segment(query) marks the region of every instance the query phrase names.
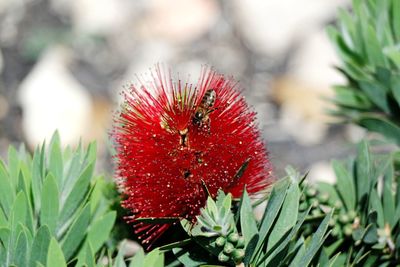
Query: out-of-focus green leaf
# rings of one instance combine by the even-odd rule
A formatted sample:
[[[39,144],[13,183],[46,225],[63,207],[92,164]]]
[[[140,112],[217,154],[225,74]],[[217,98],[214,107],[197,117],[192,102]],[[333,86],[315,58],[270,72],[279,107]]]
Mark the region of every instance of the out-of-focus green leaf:
[[[396,100],[399,107],[400,107],[400,75],[398,74],[394,75],[392,75],[391,80],[391,90],[392,88],[393,95]]]
[[[382,197],[382,204],[384,215],[385,222],[389,224],[391,228],[393,228],[396,221],[394,216],[395,214],[395,200],[393,194],[394,171],[393,165],[391,163],[386,170],[384,174],[383,192]]]
[[[390,111],[389,104],[387,100],[387,92],[385,88],[381,85],[377,83],[374,83],[366,81],[360,81],[359,83],[361,88],[363,91],[375,105],[382,109],[384,112],[389,113]]]
[[[365,94],[361,92],[350,87],[342,86],[334,86],[335,94],[336,92],[334,102],[339,105],[350,107],[358,109],[362,109],[367,110],[372,108],[372,104],[369,99],[369,98],[365,96]]]
[[[14,147],[12,146],[10,146],[8,150],[8,171],[10,179],[10,183],[11,183],[13,189],[15,189],[17,185],[18,182],[19,172],[20,161],[19,160],[18,153]]]
[[[377,192],[375,191],[377,190],[372,190],[370,194],[370,202],[371,208],[372,210],[377,212],[377,223],[379,227],[380,228],[384,228],[384,222],[385,224],[384,217],[384,213],[380,198],[379,197]]]
[[[63,229],[63,226],[68,222],[72,215],[84,201],[83,200],[88,197],[88,193],[91,177],[92,179],[93,168],[94,168],[93,164],[89,164],[82,172],[79,178],[76,182],[71,192],[66,199],[65,203],[62,208],[60,214],[59,222],[62,224],[58,226],[59,230]]]
[[[38,262],[42,263],[44,265],[46,264],[48,247],[49,247],[51,237],[50,232],[47,226],[48,225],[42,225],[38,230],[34,238],[30,257],[30,262],[29,266],[35,266],[35,263]]]
[[[60,137],[58,132],[56,132],[52,137],[49,147],[50,152],[49,161],[49,169],[50,171],[54,176],[57,183],[58,188],[62,189],[63,173],[63,161],[61,149],[61,144]]]
[[[59,193],[57,183],[55,177],[50,172],[46,178],[43,184],[42,196],[41,199],[41,206],[40,221],[41,225],[47,225],[50,231],[54,236],[59,215]]]
[[[400,144],[400,127],[393,123],[388,120],[384,119],[384,118],[372,115],[370,116],[365,115],[360,118],[359,117],[358,123],[366,128],[371,131],[377,132],[381,134],[387,138],[392,140],[398,144],[399,146]]]
[[[27,237],[25,232],[23,231],[21,231],[17,239],[17,243],[15,248],[15,252],[14,263],[16,266],[28,266],[28,252],[29,246]]]
[[[36,149],[33,156],[32,164],[31,168],[32,170],[32,193],[34,210],[35,214],[38,214],[41,207],[41,201],[40,203],[41,197],[42,185],[45,174],[44,161],[46,160],[44,159],[45,155],[44,150],[45,150],[44,145],[44,143],[41,149],[37,148]]]
[[[84,238],[88,227],[90,222],[90,204],[86,204],[86,205],[83,209],[80,214],[71,226],[63,239],[62,248],[65,257],[68,261],[77,249]]]
[[[143,263],[145,256],[144,252],[142,248],[140,248],[132,258],[130,262],[129,267],[144,267],[143,264]]]
[[[158,249],[154,249],[148,254],[146,256],[144,260],[144,266],[150,266],[159,267],[163,267],[164,265],[164,255]]]
[[[52,266],[63,267],[67,267],[67,265],[63,254],[60,246],[55,238],[51,238],[47,256],[46,266]]]
[[[337,187],[340,194],[341,199],[342,198],[347,210],[354,210],[356,202],[355,195],[355,190],[353,180],[350,174],[345,168],[342,164],[337,161],[333,161],[333,167],[337,180],[336,187]]]
[[[101,246],[108,238],[111,230],[114,224],[116,217],[116,213],[115,211],[111,211],[106,214],[92,223],[88,231],[87,237],[88,243],[89,241],[91,245],[94,253],[96,253]]]
[[[369,192],[371,184],[370,185],[371,179],[371,158],[368,145],[366,141],[359,143],[356,164],[356,174],[355,179],[357,191],[358,202],[360,202],[364,196],[365,198]]]
[[[8,217],[10,213],[11,209],[15,196],[15,194],[11,184],[9,175],[5,167],[3,162],[0,159],[0,185],[1,183],[0,190],[0,203],[1,207],[4,211],[6,216]]]
[[[392,25],[394,33],[394,36],[397,37],[397,41],[400,42],[400,2],[396,0],[395,0],[391,2],[393,6],[392,8],[393,12],[392,21]]]
[[[386,47],[383,49],[383,53],[391,59],[394,64],[396,64],[397,67],[400,68],[400,45],[396,45],[394,46],[390,46]]]

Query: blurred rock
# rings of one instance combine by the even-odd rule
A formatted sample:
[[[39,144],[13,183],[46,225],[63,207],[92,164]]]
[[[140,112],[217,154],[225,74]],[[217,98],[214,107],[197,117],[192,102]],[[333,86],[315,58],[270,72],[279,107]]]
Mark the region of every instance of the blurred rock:
[[[147,8],[147,12],[141,25],[139,26],[141,35],[145,38],[164,38],[174,43],[188,42],[198,38],[209,30],[216,22],[219,16],[219,6],[215,0],[152,0],[146,2]]]
[[[333,67],[340,65],[340,61],[333,46],[330,41],[325,31],[321,30],[314,33],[307,38],[301,44],[298,50],[290,62],[289,71],[289,75],[298,80],[321,92],[325,96],[332,96],[333,91],[330,89],[332,85],[339,84],[344,84],[346,81],[343,75]]]
[[[366,129],[354,124],[347,124],[345,130],[345,135],[348,140],[352,143],[357,143],[359,142],[366,137],[368,132],[367,131]]]
[[[78,83],[68,71],[67,67],[70,56],[67,50],[61,47],[52,47],[44,54],[33,69],[19,87],[19,100],[23,109],[23,120],[22,125],[27,142],[32,147],[42,142],[44,139],[49,140],[54,131],[58,129],[62,141],[66,144],[76,143],[91,127],[91,116],[92,102],[90,96],[82,85]]]
[[[77,32],[80,33],[92,34],[107,35],[119,30],[125,26],[130,19],[133,11],[135,10],[131,2],[127,0],[58,0],[52,0],[52,6],[58,13],[70,15],[72,19],[72,24]]]
[[[321,27],[323,23],[333,18],[338,6],[342,6],[349,2],[349,0],[332,0],[328,1],[312,0],[260,0],[248,1],[234,0],[234,14],[237,16],[239,29],[253,50],[270,55],[281,56],[297,41],[302,39],[303,37]]]
[[[8,114],[9,106],[8,102],[4,96],[0,95],[0,120],[2,119]]]
[[[321,143],[326,134],[328,127],[326,123],[332,120],[325,112],[326,104],[326,100],[322,99],[321,93],[304,83],[302,83],[297,80],[286,77],[276,78],[272,85],[272,98],[281,106],[280,115],[280,123],[283,129],[290,133],[296,141],[303,145],[312,145]]]
[[[0,49],[0,74],[3,70],[3,64],[4,64],[2,51]]]
[[[330,163],[325,161],[321,161],[315,163],[311,165],[309,175],[308,173],[307,179],[312,182],[324,182],[332,184],[335,183],[336,179],[334,172]]]
[[[319,31],[312,35],[304,41],[290,63],[290,69],[288,70],[287,77],[279,78],[274,82],[273,91],[273,96],[276,102],[281,105],[281,122],[284,126],[295,138],[301,144],[309,145],[320,143],[324,137],[328,128],[326,124],[334,121],[334,118],[327,115],[327,111],[333,107],[328,99],[333,97],[333,90],[330,88],[335,84],[341,84],[345,83],[344,78],[332,67],[340,64],[335,52],[328,39],[325,32]]]
[[[0,0],[0,21],[1,25],[0,30],[0,44],[3,46],[8,46],[12,45],[17,41],[18,31],[18,25],[26,14],[26,4],[33,0],[21,0],[17,1],[13,0]]]

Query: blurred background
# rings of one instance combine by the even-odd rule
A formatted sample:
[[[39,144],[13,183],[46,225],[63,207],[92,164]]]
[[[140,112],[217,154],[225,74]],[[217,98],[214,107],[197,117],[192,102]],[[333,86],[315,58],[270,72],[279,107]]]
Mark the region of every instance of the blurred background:
[[[49,140],[54,130],[58,129],[64,144],[76,144],[81,137],[84,141],[97,140],[99,149],[99,170],[112,175],[112,161],[109,151],[110,144],[108,140],[113,114],[117,107],[121,87],[139,74],[147,71],[158,62],[166,63],[184,79],[190,74],[190,81],[196,84],[202,63],[210,65],[220,72],[234,76],[245,90],[245,96],[258,113],[258,122],[266,141],[277,175],[283,174],[285,165],[290,164],[303,171],[311,170],[311,179],[317,178],[329,180],[332,176],[329,165],[330,159],[345,157],[350,151],[350,144],[363,136],[363,132],[354,126],[333,125],[334,119],[325,114],[330,107],[328,99],[332,96],[330,85],[344,83],[344,79],[334,68],[339,62],[324,30],[327,24],[335,23],[335,15],[338,8],[348,8],[350,0],[253,0],[249,1],[185,0],[0,0],[0,157],[6,156],[8,145],[24,142],[30,150],[45,139]]]

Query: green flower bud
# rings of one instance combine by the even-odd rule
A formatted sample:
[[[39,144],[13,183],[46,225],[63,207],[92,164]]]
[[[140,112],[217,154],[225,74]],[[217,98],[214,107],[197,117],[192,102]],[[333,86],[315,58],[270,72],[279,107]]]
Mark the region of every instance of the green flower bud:
[[[305,202],[304,202],[299,205],[299,209],[300,211],[304,211],[308,208],[308,204]]]
[[[236,244],[238,242],[239,238],[239,234],[234,232],[230,234],[229,233],[227,240],[232,243]]]
[[[224,253],[228,254],[228,255],[232,253],[232,252],[235,248],[232,243],[228,242],[226,242],[223,250],[224,252]]]
[[[335,237],[339,236],[339,235],[341,231],[340,232],[340,228],[337,224],[332,230],[331,234],[333,234],[331,235]]]
[[[230,257],[227,255],[223,253],[225,252],[221,251],[218,256],[218,260],[221,262],[226,262],[230,260]]]
[[[347,236],[351,236],[353,231],[352,226],[351,224],[346,224],[343,229],[344,234]]]
[[[306,191],[306,195],[309,197],[313,197],[315,196],[317,192],[315,188],[311,187],[309,187]]]
[[[236,263],[240,263],[243,259],[245,255],[245,251],[242,249],[235,249],[232,253],[232,257],[235,262]]]
[[[312,199],[311,202],[311,206],[315,208],[318,207],[319,203],[320,202],[316,199]]]
[[[334,207],[337,209],[341,209],[343,206],[342,202],[338,200],[334,203]]]
[[[336,222],[337,221],[333,218],[332,217],[329,221],[329,226],[333,227],[334,225],[335,227]]]
[[[244,248],[245,244],[245,240],[243,236],[239,236],[238,243],[237,241],[236,247],[239,248]]]
[[[350,221],[352,221],[356,218],[357,214],[354,210],[352,210],[348,212],[348,216]]]
[[[318,216],[322,214],[320,210],[321,209],[313,209],[311,213],[313,216]]]
[[[345,224],[349,222],[350,220],[349,221],[349,217],[348,215],[344,213],[345,214],[340,214],[339,217],[339,221],[340,223]]]
[[[322,193],[318,195],[318,198],[320,202],[325,204],[326,203],[328,202],[329,198],[329,194],[327,193]]]
[[[215,242],[216,246],[221,247],[223,247],[225,245],[226,239],[225,237],[221,236],[217,238]]]

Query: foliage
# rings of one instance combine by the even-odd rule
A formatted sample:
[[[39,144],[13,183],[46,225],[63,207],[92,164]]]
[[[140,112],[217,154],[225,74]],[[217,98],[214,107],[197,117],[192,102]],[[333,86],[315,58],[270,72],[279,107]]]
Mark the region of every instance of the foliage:
[[[232,204],[232,196],[219,191],[217,199],[208,198],[206,206],[197,217],[195,224],[185,220],[180,221],[189,237],[184,240],[158,248],[162,251],[172,250],[177,259],[185,266],[234,266],[241,263],[245,266],[307,266],[318,255],[321,246],[328,235],[327,228],[332,214],[326,215],[313,236],[306,239],[299,235],[299,230],[308,215],[309,210],[300,213],[298,209],[301,192],[295,177],[291,176],[281,180],[276,183],[269,197],[263,217],[258,223],[253,214],[253,207],[246,191],[242,195],[239,203]],[[231,209],[236,207],[236,213]]]
[[[8,155],[8,165],[0,160],[0,266],[65,266],[72,264],[76,266],[93,266],[96,254],[109,238],[109,234],[115,221],[115,212],[109,210],[109,203],[103,196],[106,185],[105,179],[93,175],[96,156],[96,145],[92,142],[85,151],[80,144],[77,149],[73,151],[69,146],[62,151],[58,134],[54,134],[47,150],[45,144],[35,150],[32,156],[22,148],[18,152],[11,146]]]
[[[400,113],[400,2],[396,0],[353,0],[353,13],[343,10],[339,10],[339,21],[337,27],[328,27],[328,33],[342,61],[342,65],[339,69],[348,79],[348,85],[335,87],[336,96],[334,101],[337,106],[335,114],[362,126],[371,131],[380,133],[400,146],[400,123],[399,119]]]
[[[305,186],[306,196],[301,205],[308,202],[313,202],[311,212],[314,216],[308,219],[317,223],[321,220],[319,213],[334,211],[330,224],[332,232],[324,244],[324,256],[329,259],[339,253],[336,262],[333,266],[391,266],[400,261],[400,190],[398,186],[400,176],[395,170],[394,155],[386,154],[380,155],[371,153],[367,142],[359,143],[357,159],[344,162],[334,161],[333,166],[337,179],[336,184],[319,183]],[[305,230],[307,234],[312,234],[316,227],[310,222]]]

